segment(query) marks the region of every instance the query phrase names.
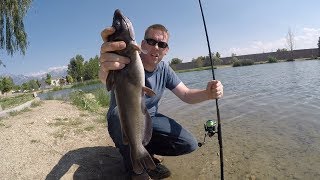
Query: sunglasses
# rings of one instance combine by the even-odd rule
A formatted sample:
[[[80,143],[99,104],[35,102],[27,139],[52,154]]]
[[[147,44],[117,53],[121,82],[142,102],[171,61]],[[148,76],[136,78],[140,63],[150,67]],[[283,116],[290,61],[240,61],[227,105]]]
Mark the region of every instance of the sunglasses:
[[[147,43],[148,44],[152,46],[155,46],[157,43],[159,48],[164,48],[168,47],[168,44],[166,42],[158,41],[157,41],[153,39],[149,38],[150,39],[145,39]]]

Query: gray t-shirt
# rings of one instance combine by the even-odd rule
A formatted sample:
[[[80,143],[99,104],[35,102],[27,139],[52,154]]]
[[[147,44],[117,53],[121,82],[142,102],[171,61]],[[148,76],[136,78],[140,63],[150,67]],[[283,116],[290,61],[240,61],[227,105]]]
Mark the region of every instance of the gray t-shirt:
[[[163,61],[159,62],[156,68],[153,72],[149,72],[145,70],[145,86],[153,90],[156,94],[155,96],[151,97],[147,95],[145,95],[145,100],[146,106],[150,115],[153,116],[157,113],[158,109],[158,104],[162,96],[165,89],[168,88],[169,90],[173,90],[181,81],[174,71],[172,69],[168,64]],[[111,91],[111,95],[110,106],[108,113],[108,117],[110,112],[116,107],[116,103],[115,96],[113,91]]]

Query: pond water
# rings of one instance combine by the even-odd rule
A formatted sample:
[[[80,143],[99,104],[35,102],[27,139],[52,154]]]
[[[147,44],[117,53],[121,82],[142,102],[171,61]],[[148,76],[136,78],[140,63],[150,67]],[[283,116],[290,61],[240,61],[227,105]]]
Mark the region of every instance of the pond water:
[[[223,82],[224,88],[224,97],[218,101],[222,125],[222,135],[224,144],[225,176],[229,179],[242,179],[253,176],[262,179],[320,179],[320,60],[309,60],[307,61],[298,61],[231,68],[215,69],[215,78]],[[167,91],[160,105],[160,112],[174,118],[188,128],[199,140],[203,140],[204,134],[203,124],[208,119],[216,119],[215,101],[208,101],[193,105],[185,104],[172,93]],[[173,158],[167,162],[169,166],[181,161],[181,169],[195,169],[184,176],[188,179],[209,178],[211,174],[218,179],[219,173],[219,158],[211,154],[219,152],[217,138],[211,138],[212,143],[183,158]],[[211,70],[203,71],[182,73],[178,74],[181,79],[188,87],[199,88],[205,88],[207,83],[212,77]]]

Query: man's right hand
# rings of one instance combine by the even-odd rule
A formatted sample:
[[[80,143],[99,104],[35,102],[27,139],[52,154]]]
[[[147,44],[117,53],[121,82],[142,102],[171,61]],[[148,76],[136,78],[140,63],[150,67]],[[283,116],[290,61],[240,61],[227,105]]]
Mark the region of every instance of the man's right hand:
[[[123,41],[112,42],[108,42],[108,36],[109,36],[115,32],[115,29],[112,27],[108,27],[101,32],[101,36],[103,40],[103,43],[101,47],[100,54],[99,63],[100,61],[99,79],[100,79],[102,83],[106,84],[106,80],[109,72],[111,70],[118,70],[124,68],[126,64],[130,63],[130,59],[126,57],[121,56],[111,52],[124,49],[126,46],[125,42]]]

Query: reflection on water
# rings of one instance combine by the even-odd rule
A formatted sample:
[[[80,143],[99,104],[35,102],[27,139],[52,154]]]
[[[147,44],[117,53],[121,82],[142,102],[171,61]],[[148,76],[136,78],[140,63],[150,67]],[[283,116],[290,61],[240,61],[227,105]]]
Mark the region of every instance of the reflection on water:
[[[221,80],[224,86],[224,96],[219,102],[219,106],[222,122],[223,135],[225,154],[224,158],[229,160],[225,165],[226,177],[237,179],[252,176],[263,179],[267,178],[286,179],[320,179],[320,172],[320,78],[320,61],[316,60],[305,61],[287,62],[271,64],[264,64],[244,67],[215,69],[215,78]],[[179,121],[193,132],[199,140],[203,138],[203,123],[208,119],[216,119],[216,110],[214,101],[209,101],[194,105],[189,105],[184,103],[168,91],[165,96],[160,107],[161,112],[170,116]],[[211,70],[206,71],[179,73],[179,77],[188,87],[197,88],[205,88],[208,81],[212,78]],[[197,172],[205,170],[206,156],[195,161],[194,156],[200,157],[213,151],[218,153],[218,149],[211,149],[207,147],[202,147],[190,156],[190,162],[201,164],[196,169],[194,165],[181,165],[181,168],[194,168]],[[186,176],[195,178],[206,177],[192,171]],[[218,163],[211,163],[216,172],[212,172],[216,178],[219,174]],[[213,146],[219,146],[216,142]],[[184,161],[188,156],[180,160]],[[218,157],[214,157],[217,162]]]

